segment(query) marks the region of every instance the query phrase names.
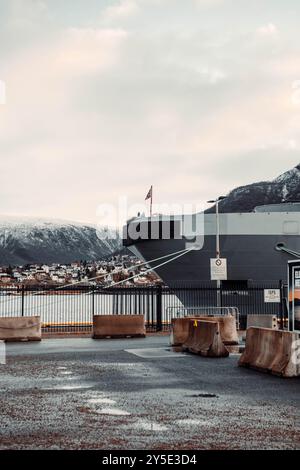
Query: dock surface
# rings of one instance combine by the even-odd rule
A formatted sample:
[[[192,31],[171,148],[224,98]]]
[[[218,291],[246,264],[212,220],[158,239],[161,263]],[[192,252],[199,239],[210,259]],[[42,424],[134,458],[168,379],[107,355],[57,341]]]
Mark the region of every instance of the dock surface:
[[[7,343],[7,365],[0,365],[0,449],[150,449],[157,450],[218,449],[300,449],[300,379],[284,379],[238,367],[238,354],[232,354],[227,358],[205,358],[173,351],[166,336],[150,336],[144,339],[98,340],[83,338],[46,339],[39,343]]]

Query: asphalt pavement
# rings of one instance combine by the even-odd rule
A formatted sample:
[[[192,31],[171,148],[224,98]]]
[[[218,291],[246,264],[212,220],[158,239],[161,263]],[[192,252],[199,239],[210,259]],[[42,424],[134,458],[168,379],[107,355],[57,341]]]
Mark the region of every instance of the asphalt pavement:
[[[138,449],[169,450],[204,449],[300,449],[300,378],[286,379],[238,367],[238,354],[232,354],[227,358],[205,358],[173,351],[166,336],[150,336],[144,339],[95,340],[88,338],[47,339],[39,343],[10,343],[6,345],[7,363],[0,366],[0,449]]]

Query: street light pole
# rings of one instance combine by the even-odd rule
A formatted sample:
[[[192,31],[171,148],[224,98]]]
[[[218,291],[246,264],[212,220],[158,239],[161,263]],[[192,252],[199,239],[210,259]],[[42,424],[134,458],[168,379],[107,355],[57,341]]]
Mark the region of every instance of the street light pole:
[[[216,202],[216,258],[220,258],[220,232],[219,213],[219,199],[217,199]]]
[[[208,203],[215,203],[216,211],[216,257],[218,260],[221,256],[220,249],[220,230],[219,209],[219,202],[225,198],[224,196],[220,196],[215,200],[208,201]],[[217,279],[217,307],[221,307],[221,281]]]
[[[217,199],[216,202],[216,259],[220,258],[220,233],[219,214],[219,199]],[[221,281],[217,279],[217,307],[221,307]]]
[[[216,208],[215,211],[216,209],[216,258],[220,258],[221,254],[220,253],[220,229],[219,210],[219,203],[220,201],[225,199],[227,197],[221,196],[216,199],[207,201],[209,203],[214,203]]]

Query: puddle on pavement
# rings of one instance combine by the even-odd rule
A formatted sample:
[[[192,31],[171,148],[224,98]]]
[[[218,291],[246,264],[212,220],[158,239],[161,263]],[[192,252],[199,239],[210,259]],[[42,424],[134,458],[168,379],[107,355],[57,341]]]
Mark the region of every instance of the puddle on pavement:
[[[106,398],[105,394],[103,393],[105,392],[95,391],[91,391],[87,392],[87,399],[89,400],[93,399]]]
[[[92,398],[88,400],[87,403],[93,405],[103,404],[112,405],[116,404],[116,401],[112,400],[113,399],[103,398]]]
[[[114,416],[130,416],[130,413],[126,411],[120,409],[114,408],[104,408],[96,412],[99,414],[102,414]]]
[[[170,348],[146,348],[142,349],[128,349],[124,351],[135,355],[137,355],[136,356],[147,359],[173,358],[186,357],[186,354],[177,354]]]
[[[47,390],[58,390],[67,391],[80,390],[92,388],[93,385],[73,385],[69,384],[71,385],[59,385],[49,388],[44,389]]]
[[[186,395],[187,397],[194,398],[217,398],[219,397],[215,394],[209,393],[196,393],[194,394]]]
[[[142,420],[135,423],[134,424],[134,428],[140,429],[146,431],[167,431],[168,429],[168,427],[155,422],[146,421],[142,421]]]

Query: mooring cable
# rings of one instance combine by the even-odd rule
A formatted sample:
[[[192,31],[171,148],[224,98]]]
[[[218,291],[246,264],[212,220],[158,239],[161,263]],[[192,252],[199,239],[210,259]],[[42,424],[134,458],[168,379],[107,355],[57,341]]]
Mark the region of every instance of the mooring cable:
[[[129,266],[129,267],[125,269],[129,270],[127,271],[136,269],[148,264],[151,263],[155,262],[186,251],[188,249],[182,249],[184,250],[179,250],[160,257],[137,264]],[[81,281],[76,281],[71,283],[60,286],[56,286],[53,290],[53,292],[66,289],[68,287],[72,287],[81,284],[87,280],[79,280]],[[44,289],[42,290],[36,290],[31,292],[27,294],[27,297],[44,294],[45,293],[49,292],[49,289]],[[98,279],[105,278],[110,273],[106,273],[88,279],[89,282]],[[6,303],[15,301],[13,300],[15,299],[8,299],[8,302],[6,299]]]
[[[168,255],[163,256],[137,265],[137,267],[143,265],[151,263],[170,256],[173,254],[178,254],[170,259],[153,267],[146,270],[143,274],[145,274],[165,265],[184,255],[193,250],[193,247],[186,249],[177,251]],[[140,276],[140,273],[113,284],[111,284],[108,286],[104,286],[103,289],[107,289],[124,283],[135,278]],[[39,306],[32,306],[28,308],[27,307],[27,311],[31,311],[33,309],[37,309],[48,306],[63,300],[64,299],[55,299],[55,300]],[[92,295],[92,292],[81,292],[76,295],[84,296]],[[45,292],[49,292],[47,291],[36,291],[40,293]],[[16,313],[14,309],[12,313]],[[67,285],[63,287],[68,287]],[[31,295],[29,293],[29,298]],[[107,274],[104,275],[107,276]],[[132,268],[127,268],[130,269]]]

